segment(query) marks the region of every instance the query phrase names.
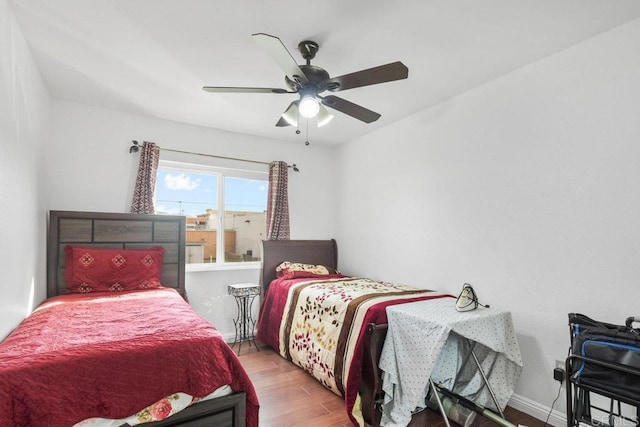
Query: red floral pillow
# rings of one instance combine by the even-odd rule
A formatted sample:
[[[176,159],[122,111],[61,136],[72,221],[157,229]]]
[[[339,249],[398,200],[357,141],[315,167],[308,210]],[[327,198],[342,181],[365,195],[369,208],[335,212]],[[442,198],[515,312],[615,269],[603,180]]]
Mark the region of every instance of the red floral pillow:
[[[284,279],[307,278],[326,278],[331,273],[321,274],[315,273],[307,271],[289,270],[285,270],[282,275]]]
[[[332,270],[323,265],[306,264],[302,263],[293,263],[286,260],[276,267],[276,277],[284,277],[288,279],[299,277],[314,277],[328,275],[336,272]]]
[[[66,268],[65,277],[67,284],[67,293],[110,292],[115,292],[131,290],[157,288],[161,287],[160,279],[162,267],[164,248],[159,246],[152,247],[148,249],[117,249],[95,248],[67,245],[65,249],[66,260],[65,264]]]

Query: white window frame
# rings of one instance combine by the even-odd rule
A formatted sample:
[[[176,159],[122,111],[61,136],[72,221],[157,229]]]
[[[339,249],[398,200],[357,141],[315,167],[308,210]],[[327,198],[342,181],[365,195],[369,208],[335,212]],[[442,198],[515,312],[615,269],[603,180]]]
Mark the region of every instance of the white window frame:
[[[217,176],[218,198],[217,202],[218,212],[218,230],[223,232],[218,232],[216,238],[216,263],[186,263],[186,272],[225,270],[260,269],[263,261],[234,262],[218,261],[224,258],[224,229],[225,231],[224,181],[226,177],[263,180],[268,181],[269,175],[267,171],[264,172],[211,166],[166,160],[159,160],[158,169],[180,172],[205,174]]]

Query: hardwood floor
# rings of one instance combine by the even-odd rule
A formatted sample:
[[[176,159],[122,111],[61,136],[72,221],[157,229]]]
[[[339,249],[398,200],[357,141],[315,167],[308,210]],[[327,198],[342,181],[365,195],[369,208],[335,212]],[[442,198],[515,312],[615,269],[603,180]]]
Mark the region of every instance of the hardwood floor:
[[[350,427],[351,424],[345,410],[343,399],[326,389],[322,385],[301,369],[281,357],[269,347],[257,341],[260,352],[254,346],[243,343],[239,357],[256,389],[260,403],[260,427],[302,426],[307,427]],[[437,412],[426,410],[413,417],[410,427],[440,427],[445,426],[444,420]],[[512,423],[535,427],[544,427],[544,422],[508,407],[504,414]],[[480,427],[495,425],[492,421],[478,415],[471,426]]]
[[[318,382],[301,369],[281,357],[269,347],[257,342],[261,351],[259,352],[243,343],[240,355],[240,359],[256,389],[260,403],[260,427],[302,426],[309,427],[346,427],[351,425],[344,409],[343,399],[325,388]]]

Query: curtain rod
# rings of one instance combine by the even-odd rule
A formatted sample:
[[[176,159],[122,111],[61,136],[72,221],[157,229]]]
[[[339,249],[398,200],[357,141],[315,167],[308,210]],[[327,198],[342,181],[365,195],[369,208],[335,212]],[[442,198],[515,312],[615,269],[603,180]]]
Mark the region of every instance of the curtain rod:
[[[178,153],[195,155],[215,158],[245,162],[268,165],[271,164],[268,162],[260,161],[238,158],[207,154],[194,152],[171,149],[164,148],[157,146],[162,151],[174,152]],[[137,140],[132,140],[132,145],[129,149],[129,153],[134,153],[138,152],[141,146]],[[299,172],[299,168],[294,164],[286,166],[296,172]]]

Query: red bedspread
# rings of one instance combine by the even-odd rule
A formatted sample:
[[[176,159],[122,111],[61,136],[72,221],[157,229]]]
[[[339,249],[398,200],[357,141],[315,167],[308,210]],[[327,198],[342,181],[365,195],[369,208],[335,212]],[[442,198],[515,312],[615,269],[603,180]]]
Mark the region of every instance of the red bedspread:
[[[247,395],[247,426],[258,427],[258,400],[253,386],[235,354],[224,341],[220,333],[196,313],[175,290],[163,288],[154,290],[124,292],[119,294],[63,295],[47,300],[0,344],[0,426],[69,426],[89,417],[124,418],[174,392],[183,392],[198,397],[205,396],[222,385],[229,384],[234,391],[245,391]]]
[[[355,407],[362,374],[363,344],[364,332],[368,323],[382,324],[387,322],[386,306],[446,296],[437,292],[358,278],[351,278],[337,274],[326,276],[326,280],[294,279],[277,278],[269,286],[259,317],[257,338],[270,345],[288,359],[297,364],[317,378],[328,388],[344,397],[347,411],[354,425],[361,424],[360,408]]]

